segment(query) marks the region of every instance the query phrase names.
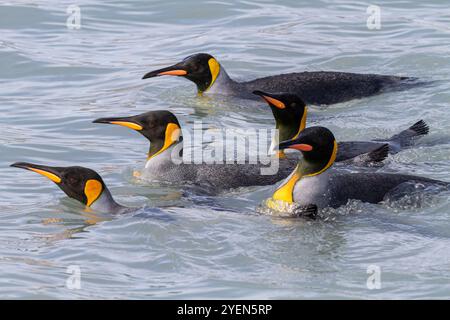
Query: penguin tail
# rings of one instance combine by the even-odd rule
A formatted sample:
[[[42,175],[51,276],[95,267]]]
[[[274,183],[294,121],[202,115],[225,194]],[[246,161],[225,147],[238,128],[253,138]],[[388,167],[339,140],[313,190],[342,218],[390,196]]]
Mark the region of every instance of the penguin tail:
[[[424,80],[417,77],[401,76],[386,76],[385,80],[382,85],[382,90],[392,91],[414,89],[412,88],[431,86],[436,84],[437,80],[427,80],[429,79]]]
[[[404,130],[388,139],[389,142],[398,143],[400,147],[404,147],[412,145],[416,139],[420,137],[429,133],[429,126],[424,120],[420,120],[412,125],[408,129]]]

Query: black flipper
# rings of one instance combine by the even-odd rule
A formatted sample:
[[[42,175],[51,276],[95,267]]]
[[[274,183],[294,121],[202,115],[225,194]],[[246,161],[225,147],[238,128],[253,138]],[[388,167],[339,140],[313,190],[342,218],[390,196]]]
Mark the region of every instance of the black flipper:
[[[390,144],[386,143],[376,149],[372,151],[359,155],[351,159],[344,161],[345,164],[350,164],[354,165],[365,166],[382,162],[386,159],[389,153],[389,145]]]
[[[366,162],[375,163],[384,161],[387,157],[389,153],[389,144],[383,144],[383,145],[376,149],[360,156],[366,158]]]
[[[410,146],[414,143],[415,139],[421,136],[426,135],[429,133],[429,127],[425,121],[424,120],[420,120],[407,129],[391,137],[391,138],[387,140],[391,142],[397,143],[402,147]]]

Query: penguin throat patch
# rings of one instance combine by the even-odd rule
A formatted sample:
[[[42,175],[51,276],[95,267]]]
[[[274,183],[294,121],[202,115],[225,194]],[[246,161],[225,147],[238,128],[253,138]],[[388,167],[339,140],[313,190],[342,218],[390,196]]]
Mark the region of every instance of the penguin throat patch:
[[[275,200],[280,200],[288,203],[292,203],[293,201],[293,191],[295,186],[297,182],[301,177],[297,169],[299,168],[296,168],[292,175],[289,177],[288,181],[275,191],[272,197]]]

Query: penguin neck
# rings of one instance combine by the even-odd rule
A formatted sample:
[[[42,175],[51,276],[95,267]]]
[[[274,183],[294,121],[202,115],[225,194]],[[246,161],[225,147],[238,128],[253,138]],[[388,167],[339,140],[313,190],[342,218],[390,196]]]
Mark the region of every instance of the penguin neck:
[[[150,160],[160,154],[165,153],[175,145],[182,143],[183,139],[183,138],[180,134],[179,139],[175,141],[167,140],[167,138],[155,139],[152,141],[150,141],[150,146],[149,151],[147,155],[147,160]],[[182,149],[182,144],[181,147]]]
[[[109,190],[105,187],[105,188],[99,197],[90,207],[92,209],[99,212],[106,213],[118,214],[119,213],[126,210],[127,208],[117,203],[113,198]]]
[[[209,93],[213,94],[217,93],[222,94],[231,92],[233,89],[233,84],[235,84],[235,81],[231,79],[224,68],[220,65],[220,69],[217,77],[212,82],[207,89],[203,92],[199,91],[199,95],[201,95],[205,93]]]
[[[312,162],[311,162],[304,159],[302,161],[297,164],[296,170],[301,178],[305,177],[318,175],[322,173],[328,169],[331,166],[330,161]]]
[[[149,160],[158,154],[162,152],[163,152],[164,142],[164,140],[163,139],[159,139],[157,140],[151,141],[150,144],[149,151],[147,155],[147,160]]]
[[[162,143],[157,144],[161,147],[151,148],[156,144],[152,143],[149,151],[145,168],[147,168],[154,165],[158,165],[170,163],[174,163],[182,157],[183,151],[183,144],[181,136],[178,141],[173,142],[172,144],[165,148]]]
[[[308,177],[316,176],[321,174],[330,168],[334,162],[336,157],[337,149],[337,145],[335,141],[333,152],[328,160],[324,161],[310,161],[303,159],[299,162],[294,170],[291,174],[283,183],[274,193],[272,197],[274,200],[278,200],[290,203],[294,203],[294,194],[293,194],[296,184],[302,179]]]
[[[284,141],[294,139],[299,135],[303,128],[301,124],[299,126],[293,125],[289,125],[277,120],[276,125],[277,134],[273,136],[270,149],[270,154],[276,154],[278,158],[286,158],[285,150],[275,150],[281,141]]]
[[[336,159],[338,149],[338,145],[335,139],[333,142],[333,147],[330,154],[322,159],[317,161],[308,160],[307,158],[303,157],[302,161],[300,161],[297,167],[302,177],[309,176],[315,176],[320,174],[324,172],[330,168],[334,163]]]

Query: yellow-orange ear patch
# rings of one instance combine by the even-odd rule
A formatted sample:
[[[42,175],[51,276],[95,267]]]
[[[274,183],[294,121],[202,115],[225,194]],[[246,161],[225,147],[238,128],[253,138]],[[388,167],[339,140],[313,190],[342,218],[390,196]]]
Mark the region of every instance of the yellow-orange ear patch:
[[[163,151],[167,149],[174,143],[179,140],[179,139],[181,135],[181,130],[179,126],[177,124],[173,123],[168,123],[166,127],[165,135],[165,139],[163,147],[160,150],[150,157],[148,159],[152,158],[163,152]]]
[[[308,110],[306,106],[305,105],[304,111],[300,124],[299,129],[295,136],[290,139],[296,139],[299,135],[305,128],[306,126],[307,112]]]
[[[84,192],[87,198],[87,202],[86,205],[89,206],[96,201],[101,194],[103,190],[103,186],[101,182],[97,180],[93,179],[91,179],[86,182]]]
[[[306,126],[306,122],[307,116],[308,108],[305,106],[303,115],[301,120],[300,129],[299,127],[299,132],[297,135],[298,136],[298,134],[302,131],[304,130]]]
[[[211,82],[207,89],[205,91],[209,89],[213,84],[216,80],[219,74],[220,70],[220,65],[215,58],[210,58],[208,62],[208,63],[212,77]]]
[[[179,126],[177,124],[173,123],[169,123],[166,128],[165,139],[165,144],[170,145],[174,142],[178,141],[178,138],[179,140],[181,134],[181,130]]]

